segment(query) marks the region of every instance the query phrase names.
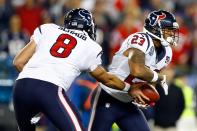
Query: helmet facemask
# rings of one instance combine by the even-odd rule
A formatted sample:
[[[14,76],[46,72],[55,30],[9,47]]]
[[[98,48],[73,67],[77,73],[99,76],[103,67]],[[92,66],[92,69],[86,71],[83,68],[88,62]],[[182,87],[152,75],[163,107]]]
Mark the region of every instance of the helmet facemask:
[[[171,45],[176,46],[178,42],[179,38],[179,29],[169,28],[164,28],[166,29],[162,29],[162,35],[165,40]]]

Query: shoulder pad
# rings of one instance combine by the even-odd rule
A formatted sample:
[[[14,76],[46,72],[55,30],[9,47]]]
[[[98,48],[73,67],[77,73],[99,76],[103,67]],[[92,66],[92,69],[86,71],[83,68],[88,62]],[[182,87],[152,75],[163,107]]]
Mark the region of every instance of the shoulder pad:
[[[136,33],[135,33],[129,36],[129,38],[127,44],[128,44],[130,48],[136,48],[140,50],[145,53],[146,53],[151,46],[152,42],[152,40],[151,40],[149,35],[143,32],[138,32]]]

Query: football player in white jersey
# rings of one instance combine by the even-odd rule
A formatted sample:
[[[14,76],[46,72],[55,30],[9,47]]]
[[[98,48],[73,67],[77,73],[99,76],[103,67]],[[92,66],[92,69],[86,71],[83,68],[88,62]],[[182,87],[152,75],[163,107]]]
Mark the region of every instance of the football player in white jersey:
[[[178,41],[178,32],[179,26],[173,14],[167,11],[160,10],[156,11],[150,12],[148,16],[145,20],[144,31],[132,34],[127,38],[123,42],[119,51],[115,54],[109,67],[109,72],[117,76],[122,80],[131,84],[142,82],[156,83],[160,83],[163,88],[166,96],[168,92],[168,87],[166,83],[166,76],[158,73],[160,71],[170,63],[172,57],[172,53],[171,46],[176,45]],[[129,91],[129,96],[127,92],[114,89],[107,87],[106,85],[100,84],[100,86],[95,93],[93,105],[93,109],[91,115],[88,131],[109,131],[113,123],[115,123],[124,131],[150,131],[146,121],[143,115],[136,104],[141,106],[140,100],[142,99],[139,95],[139,89],[135,88],[131,88]],[[136,103],[132,103],[133,100]]]
[[[84,129],[77,112],[75,108],[68,98],[65,93],[69,88],[74,79],[84,70],[88,70],[93,77],[107,86],[123,90],[130,88],[130,85],[121,80],[114,75],[107,73],[101,65],[101,58],[102,50],[99,44],[95,43],[95,25],[92,18],[92,14],[86,9],[78,8],[79,9],[74,9],[67,13],[64,23],[64,27],[53,24],[44,24],[35,29],[30,41],[15,57],[13,63],[20,73],[16,81],[13,93],[13,98],[15,114],[18,125],[20,131],[35,131],[35,125],[33,124],[36,120],[34,116],[41,112],[48,117],[57,128],[61,131],[83,131]]]

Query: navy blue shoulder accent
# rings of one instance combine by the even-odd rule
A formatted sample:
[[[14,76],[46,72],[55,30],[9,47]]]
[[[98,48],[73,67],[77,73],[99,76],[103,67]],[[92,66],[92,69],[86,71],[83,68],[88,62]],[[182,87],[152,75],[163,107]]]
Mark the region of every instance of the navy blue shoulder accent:
[[[146,50],[147,51],[150,45],[150,42],[149,37],[147,33],[141,33],[143,32],[137,34],[142,34],[140,35],[145,36],[148,42],[148,46]]]
[[[160,48],[156,48],[156,57],[157,63],[162,60],[165,56],[166,55],[166,51],[165,47],[161,46]]]
[[[40,25],[39,27],[38,27],[41,34],[42,34],[41,27]]]
[[[103,54],[103,51],[101,51],[96,57],[97,59],[98,56]]]

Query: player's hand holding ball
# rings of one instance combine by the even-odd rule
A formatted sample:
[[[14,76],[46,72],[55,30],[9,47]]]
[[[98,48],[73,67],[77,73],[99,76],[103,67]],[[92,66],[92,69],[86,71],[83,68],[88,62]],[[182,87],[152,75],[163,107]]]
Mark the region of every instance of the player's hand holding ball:
[[[150,100],[149,99],[149,98],[143,94],[142,89],[141,91],[142,84],[140,83],[136,83],[138,84],[133,84],[131,88],[128,93],[129,93],[129,94],[132,98],[132,100],[133,98],[132,103],[140,107],[143,107],[144,108],[148,106],[149,105],[145,102]]]
[[[137,106],[145,108],[149,106],[154,106],[156,101],[158,101],[160,97],[159,94],[153,85],[146,83],[137,83],[139,84],[134,84],[129,92],[130,96],[131,95],[133,99],[133,104],[137,105]]]

